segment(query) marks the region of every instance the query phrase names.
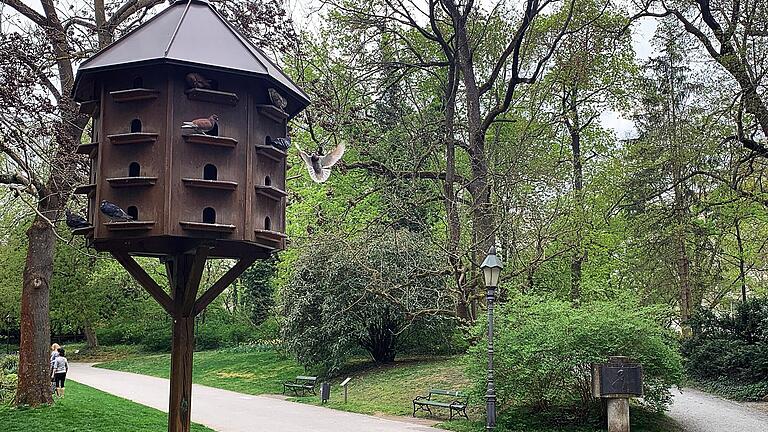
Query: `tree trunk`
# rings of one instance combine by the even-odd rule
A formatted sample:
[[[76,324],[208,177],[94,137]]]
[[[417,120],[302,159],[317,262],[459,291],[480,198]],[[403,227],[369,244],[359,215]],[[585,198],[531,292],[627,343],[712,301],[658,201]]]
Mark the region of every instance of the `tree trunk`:
[[[461,16],[456,8],[452,9],[457,51],[457,64],[464,84],[467,114],[467,126],[469,138],[469,151],[472,179],[468,187],[472,200],[471,218],[472,222],[472,260],[478,264],[483,260],[490,247],[495,244],[494,217],[490,196],[490,188],[488,182],[488,165],[485,150],[485,131],[483,127],[481,116],[480,93],[475,74],[473,60],[466,25],[466,17]],[[473,321],[477,315],[477,292],[483,292],[479,272],[473,279],[471,297],[471,317]]]
[[[455,66],[449,67],[448,82],[445,89],[444,100],[445,113],[444,126],[444,138],[446,145],[446,174],[444,186],[444,203],[447,221],[448,251],[448,259],[454,274],[457,292],[456,315],[461,320],[470,321],[470,309],[468,304],[464,272],[462,268],[459,250],[461,231],[460,221],[454,185],[455,179],[455,146],[454,127],[456,103],[456,95],[458,83]]]
[[[677,223],[675,235],[675,239],[677,259],[677,268],[680,296],[680,317],[682,327],[690,319],[691,313],[692,296],[690,282],[690,260],[687,253],[686,236],[686,228],[688,223],[687,210],[683,194],[683,186],[680,184],[681,180],[681,171],[678,163],[675,164],[679,166],[674,167],[673,180],[675,182],[674,193],[675,197],[674,204],[674,209]]]
[[[735,223],[737,244],[738,248],[739,270],[739,277],[741,284],[741,294],[742,302],[747,302],[747,296],[746,275],[745,271],[744,250],[740,227],[740,219],[736,217]]]
[[[49,285],[53,270],[53,251],[55,247],[55,237],[52,227],[38,215],[27,231],[29,245],[26,258],[23,280],[21,312],[21,337],[20,341],[18,382],[15,402],[17,406],[27,405],[34,406],[51,403],[49,350],[50,338],[49,307]]]
[[[581,301],[582,266],[586,257],[583,244],[583,230],[585,226],[585,213],[583,194],[583,164],[581,150],[581,127],[577,105],[577,98],[578,88],[574,85],[566,96],[567,115],[566,126],[569,132],[572,155],[572,183],[574,203],[574,213],[576,221],[576,230],[571,261],[571,288],[570,297],[574,307],[578,307]]]
[[[88,349],[94,349],[98,347],[98,340],[97,335],[93,327],[92,323],[89,321],[84,324],[84,333],[86,338],[87,344]]]

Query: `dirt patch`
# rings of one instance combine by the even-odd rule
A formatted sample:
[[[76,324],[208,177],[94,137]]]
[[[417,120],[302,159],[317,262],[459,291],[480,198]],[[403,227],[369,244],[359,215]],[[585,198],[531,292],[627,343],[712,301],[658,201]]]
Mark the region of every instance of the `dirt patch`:
[[[744,402],[743,404],[748,407],[762,412],[768,414],[768,402]]]

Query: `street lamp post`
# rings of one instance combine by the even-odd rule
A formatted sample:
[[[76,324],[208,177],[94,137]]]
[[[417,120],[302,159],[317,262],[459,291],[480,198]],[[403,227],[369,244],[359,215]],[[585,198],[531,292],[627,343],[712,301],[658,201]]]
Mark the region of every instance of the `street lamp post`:
[[[495,247],[492,245],[487,256],[481,266],[487,291],[488,329],[488,360],[487,383],[486,402],[487,412],[486,431],[494,430],[496,425],[496,397],[494,381],[493,358],[494,351],[493,344],[493,309],[495,298],[495,290],[498,285],[500,273],[503,266],[501,262],[497,257]]]

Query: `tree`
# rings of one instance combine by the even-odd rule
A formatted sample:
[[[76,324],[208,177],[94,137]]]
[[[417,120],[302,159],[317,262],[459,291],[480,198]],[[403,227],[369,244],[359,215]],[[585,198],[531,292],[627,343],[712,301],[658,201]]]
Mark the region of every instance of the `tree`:
[[[633,18],[648,16],[663,17],[673,17],[682,26],[684,30],[696,39],[708,56],[728,72],[738,86],[740,103],[738,116],[736,118],[736,133],[729,137],[760,156],[768,158],[768,147],[765,140],[768,139],[768,100],[765,93],[766,74],[759,72],[765,69],[768,50],[768,6],[764,0],[724,0],[720,1],[700,0],[686,0],[670,3],[658,0],[642,0],[639,5],[639,11]]]
[[[374,233],[368,237],[345,240],[336,236],[333,241],[307,245],[294,265],[294,272],[284,289],[283,302],[285,321],[282,330],[282,337],[287,347],[304,365],[323,365],[331,370],[338,370],[350,356],[359,350],[367,351],[373,360],[380,363],[393,362],[403,341],[409,333],[420,331],[424,334],[451,320],[439,318],[453,316],[453,300],[445,292],[445,275],[435,271],[443,257],[419,235],[402,230]]]
[[[116,37],[140,24],[162,0],[123,0],[112,2],[94,0],[93,4],[84,3],[66,10],[58,8],[53,0],[40,0],[40,11],[19,0],[1,0],[13,13],[0,35],[4,53],[0,66],[0,107],[4,114],[0,119],[0,150],[9,160],[7,172],[0,173],[0,182],[13,188],[36,214],[27,232],[28,246],[24,272],[21,308],[21,338],[18,389],[16,399],[18,405],[37,405],[51,402],[48,378],[47,354],[50,338],[49,317],[49,290],[53,268],[56,238],[54,223],[60,219],[72,190],[85,172],[83,160],[74,153],[89,120],[88,115],[82,114],[72,97],[75,65],[110,42]],[[278,49],[287,47],[291,39],[286,37],[285,13],[275,0],[264,2],[224,0],[217,2],[225,15],[232,17],[248,37],[259,35],[258,42],[275,41]]]
[[[277,269],[275,259],[257,261],[248,269],[246,270],[240,278],[243,291],[243,303],[248,312],[248,315],[252,323],[257,326],[262,323],[271,315],[272,309],[275,304],[273,296],[274,292],[272,281],[275,276]]]
[[[558,101],[555,109],[564,127],[571,153],[572,222],[574,231],[570,266],[571,276],[571,299],[575,306],[581,302],[582,269],[587,256],[585,241],[592,223],[585,196],[585,163],[601,156],[605,152],[601,145],[599,118],[604,111],[611,108],[620,108],[626,104],[627,92],[634,70],[634,54],[629,39],[625,36],[614,37],[626,21],[620,14],[594,1],[579,1],[573,19],[573,26],[580,30],[565,36],[560,47],[554,54],[552,68],[541,83],[545,89],[557,95]]]
[[[483,297],[477,272],[473,271],[481,262],[502,224],[497,220],[498,204],[492,201],[492,179],[504,175],[493,171],[489,155],[495,152],[496,138],[490,139],[515,120],[510,108],[518,101],[524,88],[538,80],[565,35],[576,30],[570,26],[576,0],[528,0],[518,9],[509,9],[501,2],[488,9],[474,1],[433,0],[411,3],[386,0],[361,2],[332,2],[331,20],[343,31],[339,51],[346,60],[339,62],[351,78],[340,82],[342,88],[323,89],[325,94],[346,96],[354,92],[368,96],[369,102],[398,86],[403,89],[399,101],[405,109],[401,120],[413,117],[419,121],[401,123],[399,128],[412,145],[395,147],[383,157],[361,151],[359,160],[346,166],[365,170],[387,179],[410,180],[411,184],[428,184],[444,204],[447,259],[454,275],[458,317],[467,320],[475,320],[477,304]],[[310,108],[310,119],[336,119],[324,122],[339,132],[346,132],[338,126],[355,117],[351,112],[322,104]],[[311,64],[307,82],[311,92],[324,72],[338,73],[333,69]],[[372,141],[380,140],[381,134],[359,134],[346,137],[364,148]],[[471,231],[465,235],[460,225],[465,215]],[[366,113],[371,105],[355,106],[355,113]],[[317,123],[307,125],[314,138]],[[434,158],[438,150],[445,158]]]

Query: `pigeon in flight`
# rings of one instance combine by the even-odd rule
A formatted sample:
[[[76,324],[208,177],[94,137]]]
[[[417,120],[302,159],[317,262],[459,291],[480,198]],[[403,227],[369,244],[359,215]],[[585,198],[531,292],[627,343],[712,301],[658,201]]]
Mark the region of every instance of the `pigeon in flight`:
[[[186,75],[186,80],[189,88],[212,89],[212,82],[199,73],[192,72]]]
[[[201,118],[193,120],[189,122],[184,122],[181,127],[183,131],[188,131],[194,133],[199,133],[204,134],[214,129],[217,125],[219,118],[216,114],[214,114],[207,118]]]
[[[306,166],[312,180],[318,183],[322,183],[328,180],[331,173],[331,169],[342,157],[345,151],[345,146],[342,141],[333,151],[325,155],[320,155],[317,153],[308,154],[305,152],[296,144],[299,153]]]
[[[268,93],[272,104],[284,112],[287,105],[287,101],[284,96],[281,95],[277,90],[273,88],[269,88]]]
[[[291,142],[290,137],[281,138],[275,138],[274,139],[270,138],[270,140],[269,144],[278,149],[282,151],[287,151],[289,147],[290,149]]]
[[[86,219],[80,215],[72,213],[68,208],[66,211],[66,224],[69,228],[73,229],[84,228],[90,226]]]
[[[111,221],[128,221],[133,220],[133,217],[125,212],[124,210],[115,204],[105,200],[103,200],[100,205],[100,209],[103,214],[110,218]]]

